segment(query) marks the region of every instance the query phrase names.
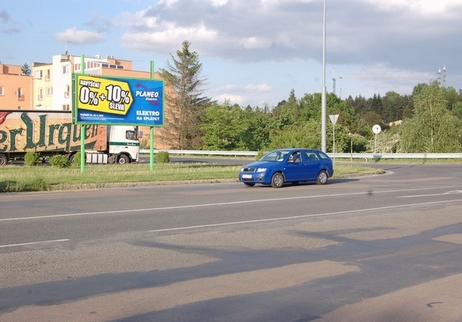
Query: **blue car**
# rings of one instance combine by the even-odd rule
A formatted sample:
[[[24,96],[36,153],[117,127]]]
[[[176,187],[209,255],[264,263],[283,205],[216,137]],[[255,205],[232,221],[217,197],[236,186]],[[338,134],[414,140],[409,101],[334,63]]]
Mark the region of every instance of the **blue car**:
[[[315,149],[301,148],[293,149],[280,149],[271,151],[255,162],[249,164],[242,167],[239,173],[239,181],[244,183],[247,186],[253,186],[256,184],[270,185],[278,189],[288,182],[294,184],[301,182],[314,181],[318,184],[323,184],[327,183],[328,178],[334,176],[333,163],[330,157],[322,151]]]

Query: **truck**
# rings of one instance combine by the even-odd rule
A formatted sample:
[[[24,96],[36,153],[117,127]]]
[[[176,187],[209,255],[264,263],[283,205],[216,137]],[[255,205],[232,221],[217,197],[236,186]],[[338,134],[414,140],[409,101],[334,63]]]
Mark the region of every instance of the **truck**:
[[[85,132],[85,151],[86,163],[95,163],[124,164],[139,161],[140,147],[139,140],[141,136],[136,126],[118,126],[95,124],[73,124],[71,111],[33,110],[0,110],[0,166],[5,165],[14,160],[23,160],[26,152],[36,152],[45,160],[48,156],[61,155],[66,155],[69,161],[73,160],[74,155],[81,150],[81,127]]]

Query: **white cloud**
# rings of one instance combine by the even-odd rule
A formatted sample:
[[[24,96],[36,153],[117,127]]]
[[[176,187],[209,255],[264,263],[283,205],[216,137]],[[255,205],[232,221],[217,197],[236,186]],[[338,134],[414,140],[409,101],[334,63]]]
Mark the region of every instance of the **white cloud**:
[[[271,85],[265,84],[248,84],[244,86],[245,91],[253,93],[267,93],[273,91],[273,87]]]
[[[95,43],[100,41],[104,39],[104,35],[103,34],[85,30],[79,30],[75,27],[68,29],[63,31],[56,34],[56,39],[63,42],[67,42],[77,44],[84,44]]]
[[[224,104],[222,103],[228,102],[231,104],[236,104],[241,105],[248,101],[249,99],[248,97],[240,95],[225,93],[224,93],[217,96],[213,97],[213,100],[215,100],[220,104]]]
[[[241,40],[240,43],[244,48],[251,49],[256,49],[267,48],[271,46],[271,41],[272,40],[263,38],[255,37],[249,37]]]
[[[217,38],[217,33],[213,30],[208,29],[203,25],[195,25],[186,27],[182,27],[172,23],[164,23],[158,31],[126,32],[121,38],[123,47],[139,49],[143,51],[154,51],[166,53],[177,50],[183,41],[187,40],[194,43],[214,42]]]
[[[250,84],[240,85],[232,84],[223,86],[215,89],[214,92],[217,94],[212,98],[220,103],[228,102],[231,104],[247,105],[256,106],[261,106],[265,101],[261,99],[261,95],[267,95],[274,92],[274,87],[267,84],[264,83],[260,84]]]
[[[266,84],[262,83],[264,84],[254,84],[238,85],[232,84],[220,87],[217,90],[225,92],[237,92],[258,93],[267,93],[272,91],[275,89],[270,85]]]
[[[164,4],[168,7],[172,6],[178,2],[180,0],[160,0],[159,3],[159,5],[163,5]]]
[[[113,19],[114,24],[127,28],[132,29],[140,29],[144,30],[147,29],[149,30],[158,27],[157,25],[158,17],[154,16],[147,16],[148,9],[132,13],[126,12],[122,13]]]
[[[212,5],[215,7],[220,7],[226,5],[228,2],[228,0],[211,0]]]
[[[385,10],[395,11],[400,10],[404,10],[414,12],[425,15],[442,14],[446,13],[450,13],[451,9],[456,6],[462,6],[461,0],[389,0],[385,1],[381,0],[362,0],[365,2],[372,5],[377,6]]]

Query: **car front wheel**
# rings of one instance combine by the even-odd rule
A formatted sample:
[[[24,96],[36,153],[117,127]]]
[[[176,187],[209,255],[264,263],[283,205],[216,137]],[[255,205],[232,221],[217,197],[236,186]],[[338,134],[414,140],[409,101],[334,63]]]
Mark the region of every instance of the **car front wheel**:
[[[319,172],[317,178],[316,183],[321,185],[326,184],[328,179],[328,175],[326,171],[323,170]]]
[[[275,188],[279,188],[283,186],[284,181],[284,177],[282,173],[278,172],[273,174],[271,182],[271,186]]]

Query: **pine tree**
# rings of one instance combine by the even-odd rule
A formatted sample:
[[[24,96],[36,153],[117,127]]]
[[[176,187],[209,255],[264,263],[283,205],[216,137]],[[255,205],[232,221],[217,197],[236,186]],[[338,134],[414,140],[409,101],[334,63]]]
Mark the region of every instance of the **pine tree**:
[[[21,75],[26,76],[30,76],[31,72],[31,70],[28,64],[26,62],[25,64],[21,66]]]
[[[201,77],[202,65],[199,60],[199,55],[195,52],[190,51],[190,42],[185,40],[182,44],[182,51],[178,50],[175,58],[171,53],[173,63],[167,62],[167,68],[160,70],[161,76],[167,84],[165,85],[173,90],[165,91],[165,96],[168,107],[166,114],[166,129],[169,137],[162,138],[171,144],[173,148],[181,149],[195,149],[201,145],[201,134],[200,125],[205,106],[210,103],[210,99],[202,96],[201,87],[205,84],[205,79]]]

